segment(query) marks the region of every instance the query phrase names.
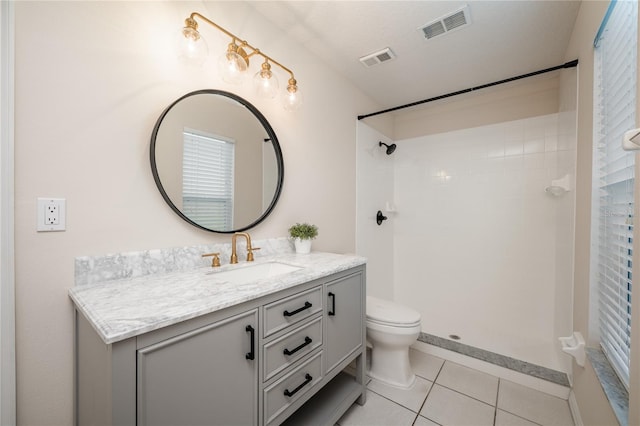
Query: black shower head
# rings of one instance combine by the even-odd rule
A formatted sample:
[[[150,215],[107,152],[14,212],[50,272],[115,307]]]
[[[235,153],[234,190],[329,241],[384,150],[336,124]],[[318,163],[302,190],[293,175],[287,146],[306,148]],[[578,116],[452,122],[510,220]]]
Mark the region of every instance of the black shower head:
[[[386,149],[386,153],[387,155],[391,155],[395,150],[396,148],[396,144],[393,144],[389,145],[380,141],[379,144],[379,146],[383,146],[383,145],[387,147]]]

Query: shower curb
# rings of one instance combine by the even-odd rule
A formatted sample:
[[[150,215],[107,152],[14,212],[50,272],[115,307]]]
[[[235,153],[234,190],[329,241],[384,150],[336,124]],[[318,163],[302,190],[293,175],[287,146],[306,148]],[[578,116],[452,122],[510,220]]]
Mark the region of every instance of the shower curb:
[[[547,381],[566,387],[570,387],[569,380],[567,374],[562,372],[492,352],[422,332],[421,331],[418,341],[458,353],[524,374]]]

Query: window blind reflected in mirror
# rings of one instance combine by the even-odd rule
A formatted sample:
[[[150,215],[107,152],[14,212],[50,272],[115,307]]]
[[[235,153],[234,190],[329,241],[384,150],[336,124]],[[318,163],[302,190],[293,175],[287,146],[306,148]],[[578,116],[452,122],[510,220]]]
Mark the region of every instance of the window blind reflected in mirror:
[[[231,139],[192,130],[185,129],[183,136],[183,184],[182,189],[183,211],[186,216],[193,221],[211,229],[233,229],[233,211],[235,142]]]

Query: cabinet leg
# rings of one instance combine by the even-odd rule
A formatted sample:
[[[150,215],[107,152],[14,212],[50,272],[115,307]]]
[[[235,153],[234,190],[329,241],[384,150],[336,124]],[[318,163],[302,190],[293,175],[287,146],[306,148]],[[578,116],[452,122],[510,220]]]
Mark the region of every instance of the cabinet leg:
[[[366,401],[366,347],[365,347],[360,356],[356,357],[356,381],[360,384],[362,388],[362,392],[360,396],[356,401],[360,405],[364,405]]]

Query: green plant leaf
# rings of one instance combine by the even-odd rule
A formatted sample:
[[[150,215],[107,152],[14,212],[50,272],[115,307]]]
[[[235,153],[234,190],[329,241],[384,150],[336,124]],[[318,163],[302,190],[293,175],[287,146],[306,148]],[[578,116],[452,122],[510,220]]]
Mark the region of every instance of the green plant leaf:
[[[290,236],[293,238],[308,239],[315,239],[318,234],[318,228],[316,225],[305,223],[299,224],[301,223],[297,223],[290,227],[288,231]]]

